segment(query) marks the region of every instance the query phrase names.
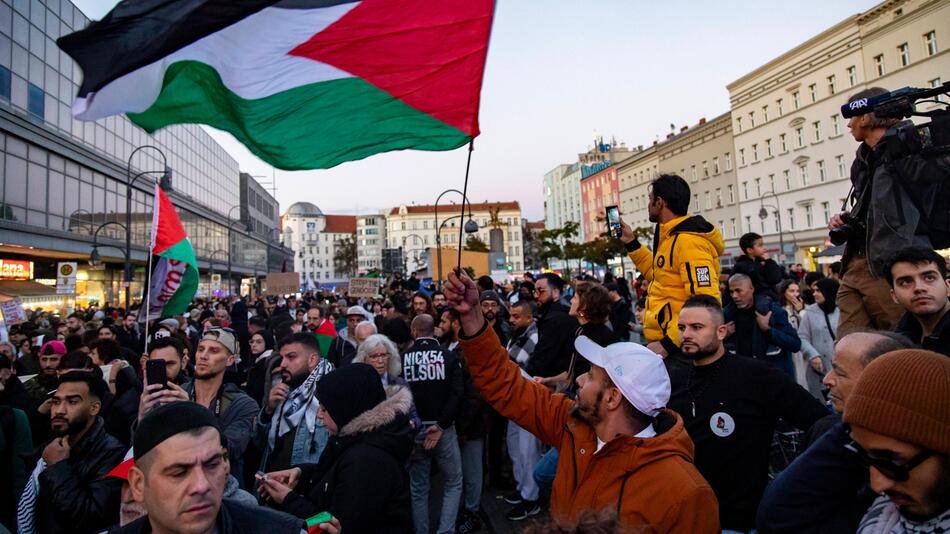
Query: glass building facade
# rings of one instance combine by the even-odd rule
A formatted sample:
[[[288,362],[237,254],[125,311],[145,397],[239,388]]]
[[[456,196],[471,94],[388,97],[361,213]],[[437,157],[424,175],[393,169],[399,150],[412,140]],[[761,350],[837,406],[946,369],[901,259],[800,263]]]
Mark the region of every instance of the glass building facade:
[[[173,172],[171,197],[198,256],[203,275],[212,268],[219,273],[226,272],[230,231],[231,263],[235,279],[281,269],[292,253],[281,246],[272,232],[263,231],[258,222],[250,232],[245,208],[237,209],[249,196],[240,188],[258,185],[242,182],[237,162],[198,125],[178,125],[148,135],[122,115],[91,122],[74,120],[69,110],[83,76],[77,65],[55,45],[56,38],[85,27],[89,20],[68,0],[0,0],[0,257],[29,257],[37,262],[39,279],[49,263],[87,260],[97,228],[101,255],[107,262],[107,268],[87,273],[89,279],[103,277],[102,290],[91,290],[99,300],[122,300],[121,267],[124,257],[126,206],[129,175],[148,172],[132,184],[131,222],[132,260],[138,267],[131,295],[140,296],[152,216],[153,184],[167,165]],[[257,186],[250,198],[257,200],[263,189]],[[277,206],[272,196],[265,200]]]

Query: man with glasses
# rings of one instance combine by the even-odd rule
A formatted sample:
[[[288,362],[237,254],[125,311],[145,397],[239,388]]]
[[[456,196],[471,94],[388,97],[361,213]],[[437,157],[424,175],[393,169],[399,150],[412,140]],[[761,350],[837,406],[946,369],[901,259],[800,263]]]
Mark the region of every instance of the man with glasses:
[[[950,532],[950,407],[950,359],[938,353],[917,349],[910,349],[889,353],[872,362],[864,371],[845,407],[844,422],[850,426],[853,442],[849,446],[868,467],[870,487],[878,495],[859,524],[857,532]]]
[[[186,398],[180,400],[190,400],[211,410],[218,422],[226,443],[233,472],[240,473],[241,460],[251,438],[254,421],[258,411],[257,403],[235,384],[224,381],[225,370],[234,363],[239,348],[233,331],[227,328],[213,327],[206,331],[198,344],[194,359],[195,363],[194,379],[182,386],[182,391]]]
[[[569,307],[561,303],[564,281],[560,276],[552,273],[543,273],[536,282],[534,292],[538,304],[537,315],[538,341],[533,355],[524,370],[533,377],[552,377],[568,370],[573,353],[573,344],[576,332],[579,327],[578,321],[569,315]]]

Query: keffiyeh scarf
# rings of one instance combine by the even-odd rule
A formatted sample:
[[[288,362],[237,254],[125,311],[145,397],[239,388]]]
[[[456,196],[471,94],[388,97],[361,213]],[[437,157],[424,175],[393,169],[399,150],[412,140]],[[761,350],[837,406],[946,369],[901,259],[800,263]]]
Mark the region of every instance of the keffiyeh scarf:
[[[268,443],[270,450],[274,449],[277,438],[282,436],[292,429],[298,428],[302,421],[306,423],[308,431],[313,433],[316,422],[317,401],[315,395],[318,381],[335,368],[327,359],[321,359],[319,364],[299,387],[293,390],[278,408],[278,416],[276,421],[272,422],[268,437]]]
[[[899,509],[885,494],[875,500],[861,521],[857,530],[857,534],[950,534],[950,509],[940,515],[925,522],[914,522],[902,516]]]

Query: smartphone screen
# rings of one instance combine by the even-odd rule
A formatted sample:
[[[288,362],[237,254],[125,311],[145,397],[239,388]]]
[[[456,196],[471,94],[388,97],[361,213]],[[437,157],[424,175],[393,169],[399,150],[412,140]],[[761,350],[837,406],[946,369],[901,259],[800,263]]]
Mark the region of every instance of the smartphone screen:
[[[619,207],[615,206],[608,206],[605,208],[608,233],[614,238],[619,239],[622,234],[622,230],[620,222],[620,216]]]
[[[148,360],[146,363],[146,380],[148,385],[156,384],[160,384],[164,387],[167,386],[167,376],[165,368],[167,362],[163,359],[157,359],[155,360]]]

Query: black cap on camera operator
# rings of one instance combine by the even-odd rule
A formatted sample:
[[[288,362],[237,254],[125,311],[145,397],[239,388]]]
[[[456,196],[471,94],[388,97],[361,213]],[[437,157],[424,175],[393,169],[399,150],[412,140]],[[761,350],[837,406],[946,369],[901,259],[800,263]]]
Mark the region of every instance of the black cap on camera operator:
[[[941,184],[950,177],[950,160],[945,156],[924,156],[906,151],[894,128],[913,125],[898,118],[883,118],[870,111],[850,118],[847,124],[854,139],[860,143],[851,170],[852,191],[844,208],[848,210],[834,216],[829,223],[830,237],[835,244],[846,244],[842,262],[844,271],[837,300],[841,313],[837,333],[838,338],[858,329],[892,330],[901,316],[902,308],[894,303],[890,295],[890,288],[882,276],[888,257],[894,251],[911,244],[933,247],[932,235],[947,228],[946,214],[940,221],[931,220],[930,214],[935,212],[934,199],[946,198],[949,190]],[[861,109],[869,101],[874,102],[889,92],[877,86],[852,95],[846,107]]]

